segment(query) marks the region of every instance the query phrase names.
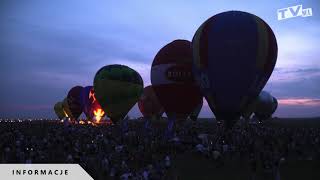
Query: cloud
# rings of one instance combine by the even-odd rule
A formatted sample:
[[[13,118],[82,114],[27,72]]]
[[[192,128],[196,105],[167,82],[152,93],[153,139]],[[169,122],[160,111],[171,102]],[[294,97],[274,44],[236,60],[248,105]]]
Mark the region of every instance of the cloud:
[[[144,84],[145,87],[149,85],[151,85],[151,81],[150,76],[151,71],[152,61],[151,61],[147,63],[139,62],[135,62],[134,60],[124,59],[118,59],[113,62],[113,63],[126,65],[127,66],[137,71],[141,76],[143,78]]]
[[[275,69],[270,79],[270,82],[280,82],[278,83],[285,82],[293,82],[303,80],[307,78],[318,78],[316,77],[320,76],[320,67],[308,67],[306,68],[275,68]]]
[[[289,98],[287,99],[279,99],[278,101],[279,105],[288,106],[318,106],[320,110],[320,99],[303,98]]]
[[[281,99],[282,98],[312,98],[310,99],[316,98],[316,99],[320,98],[320,68],[316,67],[307,67],[305,68],[276,68],[266,86],[264,89],[269,92],[277,98]]]

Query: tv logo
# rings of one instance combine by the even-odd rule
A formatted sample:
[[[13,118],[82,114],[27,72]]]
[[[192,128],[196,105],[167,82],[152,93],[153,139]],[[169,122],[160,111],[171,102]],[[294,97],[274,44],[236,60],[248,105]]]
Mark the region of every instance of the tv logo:
[[[289,7],[285,8],[279,9],[277,11],[278,16],[278,20],[281,20],[296,17],[307,17],[312,16],[312,8],[308,8],[304,9],[303,10],[302,5],[298,5]]]

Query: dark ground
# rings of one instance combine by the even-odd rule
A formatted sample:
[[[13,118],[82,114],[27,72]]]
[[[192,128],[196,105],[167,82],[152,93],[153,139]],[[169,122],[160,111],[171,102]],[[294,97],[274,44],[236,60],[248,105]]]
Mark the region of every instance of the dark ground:
[[[189,153],[185,153],[177,156],[174,161],[174,168],[179,179],[186,180],[210,180],[214,179],[229,180],[247,180],[249,176],[249,167],[246,161],[241,162],[237,161],[227,161],[223,167],[217,168],[215,164],[212,160],[209,160],[204,157]],[[320,180],[320,162],[318,161],[299,160],[282,163],[280,167],[280,172],[281,180]],[[269,122],[268,126],[282,127],[299,128],[312,128],[320,127],[320,118],[276,118]],[[257,169],[258,171],[257,179],[263,179],[263,173],[261,167]],[[215,122],[205,122],[210,124]]]
[[[249,176],[249,165],[245,162],[231,161],[227,161],[223,167],[217,168],[213,162],[207,159],[202,156],[198,156],[193,154],[183,154],[176,157],[173,163],[176,175],[183,180],[210,180],[214,179],[229,180],[247,180]],[[287,162],[281,165],[280,172],[281,180],[320,180],[320,162],[302,160],[298,161]],[[258,168],[258,172],[257,179],[263,179],[263,173],[261,168]]]
[[[164,179],[197,180],[203,180],[222,179],[226,180],[230,179],[249,179],[250,175],[250,171],[248,161],[244,160],[229,160],[231,159],[224,160],[224,165],[217,167],[217,163],[211,159],[209,159],[202,155],[189,151],[185,151],[172,157],[172,168],[168,170],[168,172]],[[320,180],[320,160],[288,160],[280,165],[280,170],[281,180]],[[320,118],[301,118],[297,119],[283,118],[275,118],[264,124],[267,126],[274,127],[305,128],[320,128]],[[198,132],[210,132],[216,125],[215,121],[202,121],[203,119],[200,122],[202,128]],[[257,172],[257,179],[266,179],[263,173],[262,167],[258,165]],[[154,125],[157,127],[161,128],[165,127],[166,122],[164,121]],[[34,129],[29,129],[25,132],[30,135],[34,134]],[[41,134],[46,134],[46,128],[41,128]],[[159,154],[155,156],[158,156],[162,158],[164,154]],[[2,126],[0,122],[0,127]],[[35,131],[40,131],[40,129]]]

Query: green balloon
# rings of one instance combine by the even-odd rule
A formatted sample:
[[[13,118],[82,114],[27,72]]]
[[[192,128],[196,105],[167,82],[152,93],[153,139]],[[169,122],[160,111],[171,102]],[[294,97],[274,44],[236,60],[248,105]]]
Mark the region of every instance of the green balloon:
[[[63,110],[63,103],[61,102],[57,102],[54,106],[54,110],[59,119],[63,119],[65,116],[65,114]]]
[[[143,81],[139,73],[132,69],[126,66],[122,65],[108,65],[101,68],[96,74],[94,80],[94,87],[96,98],[105,112],[111,119],[114,123],[118,121],[123,119],[128,112],[137,102],[142,94],[143,90]]]

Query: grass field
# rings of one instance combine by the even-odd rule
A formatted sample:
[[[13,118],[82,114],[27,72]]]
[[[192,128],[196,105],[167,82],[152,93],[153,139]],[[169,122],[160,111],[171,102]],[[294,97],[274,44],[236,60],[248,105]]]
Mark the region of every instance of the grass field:
[[[185,180],[245,180],[249,180],[250,176],[249,165],[244,160],[243,162],[237,161],[227,161],[223,167],[216,167],[214,160],[207,159],[203,156],[195,154],[189,153],[185,153],[176,156],[173,161],[174,172],[174,176],[178,176],[178,179]],[[284,162],[280,167],[280,174],[281,180],[320,180],[320,161],[314,161],[303,160],[299,161]],[[320,128],[320,118],[275,118],[265,124],[268,126],[280,127],[301,128]],[[257,173],[257,179],[262,180],[266,179],[263,174],[262,168],[258,166]],[[206,124],[216,123],[214,121],[204,122]]]
[[[233,161],[227,161],[223,167],[216,167],[215,163],[211,160],[209,160],[202,156],[193,154],[181,154],[176,157],[173,162],[174,170],[179,179],[184,180],[223,180],[249,180],[250,174],[249,167],[246,162]],[[281,164],[280,171],[281,180],[320,180],[320,162],[314,161],[309,161],[303,160],[305,161],[284,162],[286,163]],[[265,179],[261,168],[257,168],[257,179]]]
[[[315,127],[313,128],[320,128],[320,118],[275,118],[268,122],[268,124],[279,126],[282,127],[298,128],[302,127],[307,128]]]

